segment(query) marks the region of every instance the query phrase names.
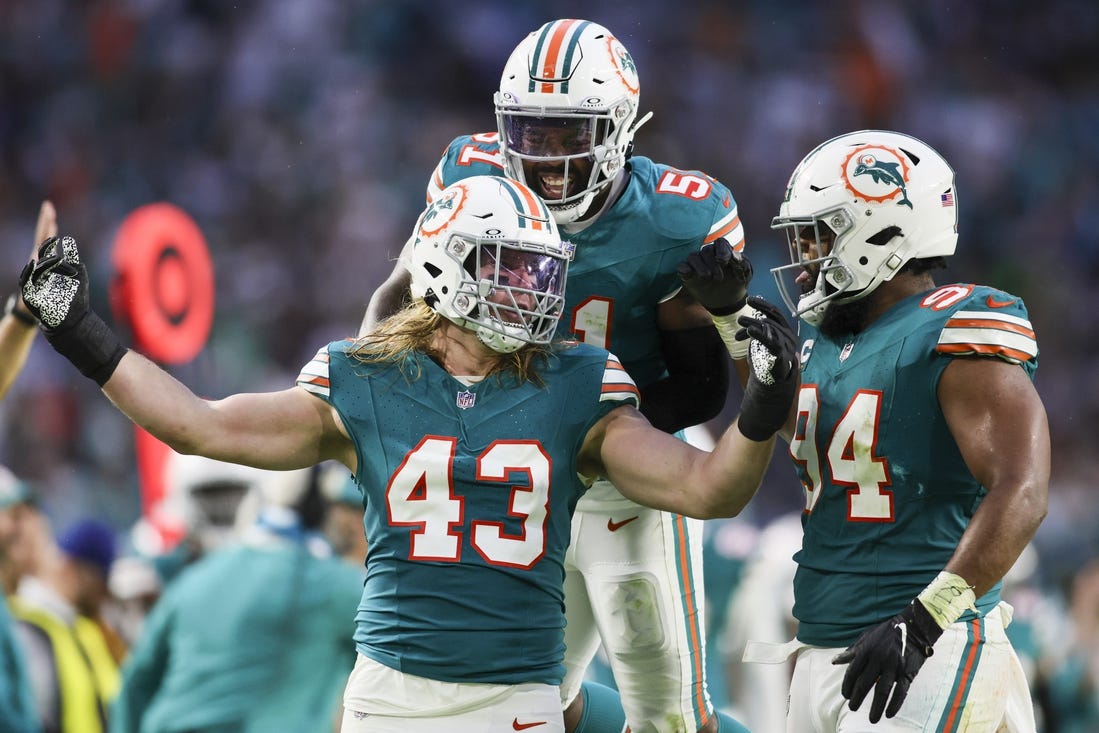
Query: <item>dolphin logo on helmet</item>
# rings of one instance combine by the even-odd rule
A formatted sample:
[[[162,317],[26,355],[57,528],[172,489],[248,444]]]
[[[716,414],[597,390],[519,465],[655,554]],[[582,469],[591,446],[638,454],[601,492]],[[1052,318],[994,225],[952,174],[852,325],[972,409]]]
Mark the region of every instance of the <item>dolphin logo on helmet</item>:
[[[910,172],[904,157],[897,151],[889,147],[878,145],[864,145],[852,151],[844,163],[844,178],[848,189],[857,196],[871,202],[881,202],[895,198],[899,192],[901,198],[896,204],[914,207],[907,194],[907,183]],[[869,187],[867,181],[854,181],[858,176],[868,176],[873,185]]]
[[[795,168],[771,228],[786,231],[791,263],[771,269],[783,299],[794,315],[809,324],[818,327],[831,303],[845,304],[867,296],[883,282],[888,281],[912,259],[951,256],[954,252],[958,235],[954,170],[938,152],[918,139],[902,133],[880,130],[862,130],[838,136],[813,149]]]

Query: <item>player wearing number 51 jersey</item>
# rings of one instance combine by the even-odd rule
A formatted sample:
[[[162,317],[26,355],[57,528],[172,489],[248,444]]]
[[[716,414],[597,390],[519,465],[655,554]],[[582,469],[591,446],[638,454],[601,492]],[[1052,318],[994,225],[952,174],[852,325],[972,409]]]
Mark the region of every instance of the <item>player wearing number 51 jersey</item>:
[[[663,349],[660,313],[662,305],[677,295],[681,286],[675,267],[701,246],[724,236],[737,251],[743,251],[744,236],[735,202],[728,188],[701,172],[679,170],[641,156],[632,156],[617,199],[584,227],[564,226],[565,235],[575,249],[570,266],[565,311],[557,332],[613,351],[639,385],[650,386],[668,377],[668,356]],[[457,137],[449,146],[433,175],[428,190],[429,199],[436,197],[444,186],[474,175],[503,175],[503,168],[498,133]],[[671,417],[670,422],[677,429],[695,424]],[[680,405],[680,410],[690,412],[692,405]],[[722,405],[710,405],[719,412]]]
[[[549,22],[523,39],[506,62],[495,99],[498,131],[458,137],[447,146],[426,191],[429,201],[454,182],[478,175],[505,176],[530,186],[546,203],[574,250],[558,335],[612,350],[640,388],[642,411],[654,426],[671,433],[717,416],[725,404],[729,362],[707,312],[682,289],[676,266],[704,246],[718,242],[739,252],[745,244],[736,202],[727,187],[702,172],[675,168],[632,154],[634,132],[649,116],[638,117],[638,75],[629,52],[605,27],[584,20],[565,19]],[[567,671],[561,694],[571,726],[582,708],[581,682],[601,640],[606,649],[629,725],[637,731],[717,731],[718,717],[709,701],[704,673],[701,526],[697,521],[640,507],[609,481],[599,480],[579,502],[566,564]],[[409,278],[399,268],[371,300],[363,329],[398,306]],[[631,613],[622,613],[623,598],[634,599]],[[727,718],[725,731],[743,729]]]
[[[1000,581],[1034,534],[1046,511],[1051,448],[1045,411],[1032,382],[1039,352],[1023,301],[1002,291],[966,283],[936,287],[931,274],[954,252],[958,235],[954,171],[934,149],[907,134],[870,130],[843,135],[817,147],[795,168],[773,227],[788,234],[792,264],[774,269],[788,306],[807,324],[801,333],[802,387],[785,434],[805,490],[804,535],[794,582],[797,642],[775,656],[797,648],[787,723],[787,731],[919,731],[1034,731],[1028,684],[1004,631],[1012,612],[1000,599]],[[766,662],[767,651],[749,647],[744,656]]]

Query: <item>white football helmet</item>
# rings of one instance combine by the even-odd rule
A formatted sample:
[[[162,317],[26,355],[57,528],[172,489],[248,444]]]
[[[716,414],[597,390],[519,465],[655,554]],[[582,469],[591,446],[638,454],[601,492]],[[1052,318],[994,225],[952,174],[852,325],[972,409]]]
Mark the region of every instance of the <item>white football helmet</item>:
[[[212,459],[197,455],[185,455],[171,451],[165,466],[166,500],[165,512],[182,520],[189,534],[206,550],[215,549],[240,536],[241,529],[251,524],[260,508],[271,505],[293,509],[307,492],[311,475],[310,469],[271,471]]]
[[[820,324],[830,303],[847,303],[863,298],[894,276],[909,260],[953,255],[957,240],[957,206],[954,170],[934,149],[916,138],[895,132],[868,130],[844,134],[827,141],[808,154],[794,170],[772,229],[786,229],[792,264],[771,269],[784,300],[794,315],[815,326]],[[826,227],[836,238],[829,250],[820,238]],[[816,274],[815,281],[795,282],[802,273]],[[799,236],[811,243],[816,246],[800,247]]]
[[[498,176],[472,176],[448,187],[424,209],[401,258],[411,277],[410,289],[414,298],[421,298],[443,317],[476,333],[481,341],[497,353],[511,353],[526,344],[549,344],[563,310],[565,281],[572,245],[561,241],[557,226],[543,201],[523,184]]]
[[[549,22],[530,34],[515,48],[504,68],[499,89],[494,98],[500,144],[506,175],[541,190],[526,178],[523,161],[561,161],[565,167],[558,197],[542,194],[559,225],[573,222],[585,215],[596,195],[614,179],[630,155],[634,133],[652,114],[637,120],[639,91],[637,69],[627,49],[604,27],[586,20],[564,19]],[[593,164],[587,181],[570,182],[570,168],[576,159],[588,159]],[[561,137],[550,144],[544,130],[548,127],[559,128]]]

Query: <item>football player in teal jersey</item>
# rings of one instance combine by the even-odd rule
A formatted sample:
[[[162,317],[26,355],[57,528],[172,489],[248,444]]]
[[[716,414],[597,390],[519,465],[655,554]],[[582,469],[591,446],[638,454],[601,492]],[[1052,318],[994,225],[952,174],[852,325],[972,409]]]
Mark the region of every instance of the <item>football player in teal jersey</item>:
[[[72,237],[48,239],[21,274],[22,294],[52,346],[95,382],[128,417],[178,452],[277,470],[299,469],[331,458],[351,470],[364,494],[364,526],[370,543],[362,598],[354,621],[357,661],[344,690],[343,733],[518,730],[564,731],[559,686],[564,673],[564,565],[573,508],[586,489],[600,475],[622,483],[632,501],[700,518],[736,515],[756,492],[797,389],[795,336],[779,317],[744,318],[742,335],[757,355],[738,417],[708,454],[653,427],[637,408],[637,388],[616,357],[596,346],[552,340],[562,309],[569,250],[546,206],[528,187],[502,177],[477,177],[455,183],[428,205],[416,223],[406,254],[414,301],[363,338],[329,343],[302,369],[295,386],[279,392],[238,394],[216,400],[203,400],[154,364],[126,348],[89,306],[88,276]],[[733,277],[725,283],[732,298],[744,300],[747,282]]]
[[[456,181],[475,175],[501,175],[526,184],[546,201],[565,236],[575,247],[558,335],[612,350],[641,389],[641,410],[653,425],[671,434],[714,417],[722,411],[727,390],[728,360],[706,311],[681,290],[676,266],[708,244],[726,260],[745,246],[736,202],[728,188],[703,172],[675,168],[632,153],[634,133],[651,115],[639,116],[639,77],[630,53],[606,27],[582,19],[550,21],[521,41],[505,64],[495,102],[498,131],[460,136],[448,145],[429,182],[428,200]],[[639,506],[622,487],[601,478],[578,503],[566,565],[567,669],[562,695],[570,731],[602,730],[601,726],[576,727],[586,716],[581,684],[601,641],[605,649],[630,727],[635,731],[719,731],[742,731],[744,726],[712,709],[705,675],[701,524],[696,520]],[[363,330],[399,307],[408,289],[409,276],[399,264],[368,305]],[[749,342],[740,341],[734,359],[742,361]]]
[[[936,286],[931,274],[956,250],[958,205],[954,171],[934,149],[907,134],[869,130],[840,135],[811,151],[795,169],[772,227],[788,234],[792,264],[773,269],[788,306],[801,320],[801,385],[796,407],[784,431],[804,488],[803,539],[796,560],[793,613],[798,622],[797,638],[787,646],[748,648],[746,660],[779,661],[796,652],[786,730],[790,731],[956,731],[1035,731],[1028,684],[1005,631],[1012,611],[1000,598],[1000,581],[1032,537],[1046,513],[1051,443],[1044,407],[1032,383],[1039,350],[1022,299],[991,287],[964,283]],[[702,274],[686,284],[706,303]]]

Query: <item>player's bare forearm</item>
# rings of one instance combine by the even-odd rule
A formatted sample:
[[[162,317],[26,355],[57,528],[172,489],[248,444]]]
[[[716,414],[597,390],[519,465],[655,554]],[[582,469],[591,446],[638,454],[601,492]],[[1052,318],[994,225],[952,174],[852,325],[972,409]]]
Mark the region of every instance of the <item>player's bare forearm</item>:
[[[38,329],[34,326],[29,326],[20,321],[14,316],[9,315],[0,320],[0,398],[4,397],[23,367]]]
[[[12,303],[13,312],[0,319],[0,400],[6,395],[12,384],[24,366],[35,336],[38,332],[37,323],[29,313],[17,292]],[[47,200],[41,203],[31,250],[32,260],[39,244],[57,234],[57,217],[55,207]]]
[[[643,416],[633,408],[620,408],[604,418],[593,430],[602,433],[594,439],[598,444],[597,458],[593,453],[594,463],[586,466],[588,475],[605,475],[625,496],[646,506],[702,519],[737,516],[755,494],[770,458],[774,441],[757,442],[746,439],[733,424],[720,440],[713,453],[708,453],[653,428]]]
[[[704,481],[714,480],[728,487],[722,496],[724,500],[720,516],[737,516],[753,497],[761,484],[771,459],[775,442],[774,436],[764,441],[749,440],[740,430],[735,420],[725,431],[704,465]]]
[[[975,513],[945,569],[962,577],[972,586],[978,598],[1003,578],[1033,537],[1046,512],[1045,493],[1034,485],[1018,484],[1011,487],[1001,487],[986,496]]]
[[[979,597],[1003,577],[1035,533],[1047,510],[1050,463],[1050,441],[1046,414],[1036,390],[1021,368],[1009,363],[987,359],[956,359],[945,371],[940,382],[939,399],[948,423],[968,467],[988,492],[972,519],[946,569],[964,578]]]
[[[168,373],[138,353],[129,351],[122,359],[112,376],[103,387],[104,392],[118,408],[137,424],[178,452],[276,470],[285,470],[306,467],[330,458],[346,462],[347,456],[339,447],[350,442],[340,436],[326,403],[297,387],[279,392],[238,394],[219,400],[202,399]]]

